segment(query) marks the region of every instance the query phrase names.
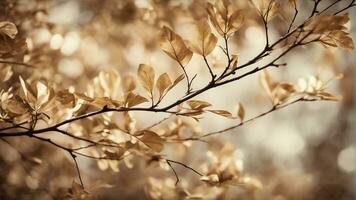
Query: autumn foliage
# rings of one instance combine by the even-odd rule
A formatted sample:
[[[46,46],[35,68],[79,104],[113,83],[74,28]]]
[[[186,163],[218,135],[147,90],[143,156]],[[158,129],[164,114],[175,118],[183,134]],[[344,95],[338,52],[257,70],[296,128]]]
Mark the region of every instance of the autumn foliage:
[[[355,0],[312,0],[308,1],[256,0],[233,1],[227,0],[182,2],[178,1],[100,1],[84,2],[68,1],[61,11],[69,10],[67,19],[55,15],[52,7],[62,6],[52,2],[32,0],[28,2],[6,0],[1,2],[0,35],[0,133],[2,157],[0,199],[137,199],[141,198],[156,199],[314,199],[311,183],[298,180],[305,185],[305,192],[299,197],[294,195],[299,192],[286,189],[278,196],[276,192],[278,185],[266,184],[273,180],[287,179],[278,174],[266,176],[244,167],[242,158],[237,156],[239,146],[221,136],[246,124],[254,125],[255,120],[295,104],[326,101],[342,101],[342,96],[330,89],[330,85],[342,79],[344,74],[335,70],[329,77],[317,73],[297,79],[288,79],[274,75],[280,70],[290,70],[288,56],[299,53],[301,49],[316,47],[318,51],[342,49],[344,55],[355,48],[349,29],[350,18],[348,13],[356,4]],[[214,105],[213,99],[207,99],[202,96],[220,89],[224,86],[251,78],[260,85],[261,103],[269,108],[255,113],[242,101],[235,101],[235,109],[224,109]],[[240,52],[248,42],[243,35],[252,27],[261,31],[264,38],[258,38],[261,49],[250,58],[241,57]],[[215,131],[200,124],[202,120],[210,116],[222,118],[228,122]],[[190,27],[188,36],[175,22],[185,18]],[[78,20],[72,24],[66,22],[76,7]],[[121,196],[110,196],[108,190],[118,187],[122,189]],[[241,89],[238,85],[234,89],[250,95],[250,86]],[[223,96],[215,96],[216,99],[232,98],[232,92]],[[124,177],[117,183],[110,178],[117,176]],[[136,47],[134,41],[143,46],[147,51]],[[267,162],[262,168],[269,171]],[[28,196],[20,196],[20,192],[25,192]]]

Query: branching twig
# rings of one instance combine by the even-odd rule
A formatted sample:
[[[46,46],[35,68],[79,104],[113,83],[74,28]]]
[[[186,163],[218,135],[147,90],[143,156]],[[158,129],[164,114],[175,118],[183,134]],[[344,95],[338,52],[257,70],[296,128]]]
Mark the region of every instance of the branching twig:
[[[221,134],[226,132],[237,128],[249,122],[253,121],[262,117],[275,111],[277,111],[287,107],[298,102],[305,102],[316,101],[313,99],[306,99],[303,97],[302,97],[295,100],[282,105],[277,106],[279,105],[274,106],[270,109],[262,113],[247,120],[241,122],[236,125],[231,126],[227,128],[221,130],[208,133],[205,134],[197,137],[193,137],[184,139],[185,140],[200,140],[203,138],[204,138],[216,135]]]
[[[193,168],[181,162],[176,161],[168,159],[165,160],[168,162],[173,163],[183,166],[183,167],[188,169],[192,171],[196,174],[200,176],[202,176],[204,175]]]
[[[178,184],[180,180],[175,170],[171,164],[171,162],[167,160],[166,161],[166,162],[169,166],[173,172],[176,178],[175,186],[176,185]]]

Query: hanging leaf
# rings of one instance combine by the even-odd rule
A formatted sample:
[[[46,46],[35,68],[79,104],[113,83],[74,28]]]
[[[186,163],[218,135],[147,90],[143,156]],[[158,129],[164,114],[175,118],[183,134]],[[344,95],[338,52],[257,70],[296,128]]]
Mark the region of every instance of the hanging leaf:
[[[159,97],[161,98],[165,92],[172,84],[171,80],[168,74],[166,73],[162,74],[161,74],[157,80],[156,85],[157,88],[159,92]]]
[[[18,32],[16,25],[14,23],[7,21],[2,21],[4,22],[0,22],[0,34],[6,35],[10,37],[12,39],[14,39],[16,36]]]
[[[245,114],[245,110],[242,104],[240,103],[239,102],[237,112],[237,117],[241,120],[239,121],[244,122]]]
[[[157,152],[163,151],[162,150],[164,145],[163,144],[164,140],[158,135],[155,132],[147,130],[144,130],[143,136],[140,138],[140,142],[141,141],[151,148],[153,150]]]
[[[232,55],[231,59],[230,68],[231,70],[235,70],[237,68],[238,60],[238,56],[236,55]]]
[[[192,57],[192,53],[187,47],[183,40],[179,35],[175,33],[169,28],[165,26],[164,26],[161,31],[159,39],[160,46],[163,51],[173,59],[180,63],[182,66],[186,66],[191,59]]]
[[[306,22],[306,29],[312,31],[313,35],[319,37],[319,41],[326,46],[339,47],[351,50],[355,48],[352,39],[347,31],[347,24],[350,19],[347,13],[339,16],[331,15],[318,15],[313,17]]]
[[[36,102],[36,96],[37,96],[35,92],[30,85],[31,84],[29,84],[24,80],[23,79],[20,75],[19,77],[20,82],[22,89],[22,90],[25,96],[25,98],[28,103],[32,103]]]
[[[128,107],[132,107],[136,105],[138,105],[145,102],[149,102],[148,101],[146,98],[134,93],[130,92],[127,96],[126,99],[126,103]]]
[[[215,5],[208,3],[206,9],[209,16],[209,18],[212,24],[218,33],[222,36],[229,36],[233,34],[238,30],[239,30],[242,25],[244,20],[244,16],[242,11],[238,10],[233,12],[231,4],[228,0],[225,0],[221,1],[216,1]]]
[[[235,118],[230,112],[223,110],[207,110],[210,112],[224,117],[232,119],[236,119]]]
[[[147,90],[151,95],[154,85],[155,74],[154,70],[151,66],[144,64],[140,64],[137,72],[138,76],[140,82],[146,91]]]
[[[207,107],[210,107],[211,105],[211,104],[205,101],[197,100],[190,100],[186,102],[191,108],[191,109],[196,110],[201,110]]]
[[[228,20],[227,27],[227,35],[230,35],[234,33],[240,29],[240,28],[243,24],[244,20],[244,16],[242,10],[237,10],[232,14]]]
[[[277,84],[273,81],[270,75],[267,70],[263,70],[260,75],[259,77],[259,81],[261,85],[271,99],[273,99],[272,91],[273,91]]]
[[[342,96],[336,96],[326,92],[321,92],[317,94],[317,96],[324,100],[331,101],[340,101],[342,100]]]
[[[270,21],[271,20],[279,13],[280,7],[279,3],[276,2],[276,0],[253,0],[253,2],[255,6],[259,11],[262,16],[266,21]]]
[[[170,87],[169,90],[176,86],[177,84],[183,80],[185,76],[183,75],[185,74],[180,74],[182,75],[178,76]]]
[[[211,29],[206,20],[202,20],[197,23],[197,33],[198,31],[197,37],[193,41],[191,44],[192,51],[200,55],[205,56],[209,55],[214,49],[217,43],[217,37],[211,33]]]

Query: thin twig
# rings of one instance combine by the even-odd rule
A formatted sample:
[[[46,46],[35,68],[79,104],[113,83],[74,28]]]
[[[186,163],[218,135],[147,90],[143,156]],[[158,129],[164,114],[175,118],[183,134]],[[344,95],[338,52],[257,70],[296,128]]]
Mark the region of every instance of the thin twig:
[[[198,175],[201,176],[203,176],[203,174],[194,169],[195,168],[190,167],[187,165],[181,162],[176,161],[168,159],[165,160],[168,162],[169,162],[177,164],[182,166],[192,171]]]
[[[27,67],[34,68],[34,66],[26,63],[13,61],[0,60],[0,63],[5,64],[18,65]]]
[[[241,122],[236,125],[231,126],[227,128],[221,130],[208,133],[205,134],[197,137],[187,138],[184,140],[200,140],[203,138],[209,137],[214,135],[221,134],[226,132],[237,128],[249,122],[253,121],[262,117],[275,111],[277,111],[289,106],[298,102],[304,101],[315,101],[313,100],[306,99],[302,97],[290,102],[283,105],[278,106],[274,106],[270,109],[265,112],[262,113],[247,120]]]
[[[176,178],[175,186],[176,185],[178,184],[180,180],[175,170],[171,164],[170,161],[166,160],[166,162],[172,170]]]

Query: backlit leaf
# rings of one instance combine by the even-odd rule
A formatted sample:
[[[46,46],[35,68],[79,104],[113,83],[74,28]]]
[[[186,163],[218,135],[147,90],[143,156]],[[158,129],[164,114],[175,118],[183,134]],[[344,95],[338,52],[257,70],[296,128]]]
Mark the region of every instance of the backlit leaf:
[[[154,132],[153,131],[145,130],[142,137],[140,138],[140,142],[141,141],[151,148],[153,150],[157,152],[163,151],[162,150],[164,145],[163,144],[164,140],[158,135]]]
[[[182,75],[178,76],[170,87],[169,90],[176,86],[177,84],[183,80],[185,76],[183,75],[185,74],[180,74]]]
[[[161,74],[157,80],[156,85],[157,88],[159,92],[159,97],[163,97],[162,96],[165,92],[172,84],[172,82],[168,74],[166,73],[162,74]]]
[[[154,85],[155,74],[154,70],[151,66],[144,64],[140,64],[137,73],[138,77],[140,82],[145,89],[146,90],[151,94],[152,94],[152,92]]]
[[[273,98],[272,96],[272,92],[276,86],[276,84],[272,79],[270,75],[267,70],[263,70],[260,75],[259,77],[259,81],[261,85],[271,99]]]
[[[192,56],[192,52],[188,49],[182,38],[177,34],[173,32],[169,27],[164,26],[161,31],[159,39],[160,46],[163,51],[172,58],[178,62],[183,66],[187,65],[189,61],[190,61]]]
[[[217,41],[217,37],[211,33],[211,31],[210,27],[206,21],[207,20],[202,20],[197,23],[197,31],[198,33],[196,39],[192,42],[191,47],[192,45],[192,50],[196,53],[200,55],[205,56],[209,55],[214,49],[216,45]]]
[[[201,110],[207,107],[211,106],[211,104],[205,101],[197,100],[190,100],[186,102],[191,108],[191,109],[196,110]]]
[[[221,116],[232,119],[236,118],[229,112],[224,110],[208,110],[208,111]]]
[[[242,123],[244,121],[245,115],[245,110],[242,104],[240,102],[238,105],[237,112],[237,116],[240,120]]]
[[[142,95],[135,94],[131,92],[127,95],[126,102],[127,106],[130,107],[141,104],[141,103],[148,102],[148,100],[144,97],[140,96]]]

